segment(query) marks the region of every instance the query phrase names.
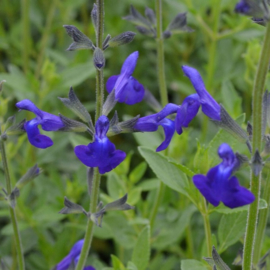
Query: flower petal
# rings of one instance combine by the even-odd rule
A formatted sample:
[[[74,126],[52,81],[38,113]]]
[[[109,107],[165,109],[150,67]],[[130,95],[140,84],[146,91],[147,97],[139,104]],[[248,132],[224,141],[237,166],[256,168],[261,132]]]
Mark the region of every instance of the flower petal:
[[[186,76],[190,79],[193,86],[198,94],[199,95],[203,113],[205,114],[210,118],[214,120],[220,121],[221,120],[220,115],[220,107],[219,105],[207,91],[205,87],[204,83],[199,72],[195,69],[191,67],[186,66],[182,66],[183,71]]]
[[[238,180],[235,176],[234,176],[229,179],[225,189],[223,191],[222,195],[222,199],[221,199],[224,204],[225,205],[231,208],[233,208],[240,207],[245,205],[250,204],[255,200],[255,197],[252,192],[245,188],[240,186]]]
[[[162,143],[156,150],[158,152],[163,150],[167,148],[169,144],[170,143],[175,131],[175,125],[174,121],[165,118],[159,123],[163,128],[165,135],[165,139]]]
[[[114,75],[112,76],[108,79],[106,84],[106,88],[109,94],[110,92],[111,94],[112,89],[113,90],[117,80],[120,75]]]
[[[208,201],[213,205],[216,206],[218,206],[220,202],[219,195],[217,191],[212,187],[213,181],[208,179],[206,176],[198,174],[200,175],[197,175],[193,176],[193,181],[194,185],[198,188],[201,193],[205,198]]]
[[[34,119],[25,123],[24,127],[27,133],[29,142],[35,147],[44,149],[49,147],[53,145],[53,141],[48,136],[42,135],[40,133],[38,126],[40,124],[40,120],[37,120],[35,117]]]
[[[137,60],[139,55],[138,51],[135,51],[127,57],[122,66],[121,71],[121,75],[126,75],[124,76],[130,77],[133,73],[136,66]]]
[[[115,98],[118,102],[123,103],[130,105],[133,105],[142,101],[144,96],[144,92],[145,92],[143,85],[139,83],[136,79],[131,76],[127,81],[125,85],[120,90],[116,92]]]
[[[95,125],[95,128],[96,132],[95,136],[97,140],[101,139],[106,138],[106,135],[109,129],[109,127],[110,123],[108,118],[106,116],[102,115],[103,116],[100,116]]]
[[[30,100],[26,99],[23,100],[16,103],[16,107],[20,109],[21,110],[27,110],[32,112],[38,116],[38,117],[42,118],[43,114],[43,112],[37,108],[35,104]]]
[[[64,127],[64,125],[60,117],[46,112],[42,111],[43,117],[42,116],[43,121],[41,123],[42,129],[46,131],[56,131]]]
[[[178,134],[181,134],[182,132],[182,127],[188,127],[189,124],[196,115],[199,109],[200,105],[199,97],[198,94],[194,94],[185,98],[182,104],[178,109],[177,111],[177,115],[175,121],[176,130]]]

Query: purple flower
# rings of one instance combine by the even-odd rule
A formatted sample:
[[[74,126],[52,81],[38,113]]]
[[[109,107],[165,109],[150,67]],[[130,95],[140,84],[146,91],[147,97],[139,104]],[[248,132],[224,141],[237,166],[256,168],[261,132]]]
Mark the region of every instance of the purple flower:
[[[239,185],[238,179],[234,176],[231,177],[232,172],[239,167],[239,162],[234,153],[228,144],[224,143],[220,145],[218,150],[218,154],[223,161],[218,165],[214,167],[209,170],[206,176],[202,175],[197,175],[193,176],[193,181],[195,185],[206,199],[208,201],[214,206],[218,206],[221,201],[224,205],[230,208],[234,208],[250,204],[255,200],[255,196],[247,189]]]
[[[36,116],[35,118],[25,123],[24,128],[26,130],[28,137],[29,142],[33,145],[38,148],[44,148],[42,149],[49,147],[53,145],[53,141],[47,136],[40,134],[40,132],[37,125],[41,125],[42,129],[46,131],[56,131],[64,127],[64,125],[60,118],[60,117],[54,115],[43,111],[37,108],[33,102],[27,99],[26,99],[16,103],[16,106],[21,110],[27,110],[33,112]]]
[[[188,126],[191,121],[196,115],[199,109],[200,105],[200,99],[198,95],[199,94],[193,94],[185,98],[182,104],[178,109],[177,111],[177,115],[175,121],[176,130],[178,134],[181,134],[183,132],[182,127],[188,127]]]
[[[111,76],[108,80],[106,84],[107,91],[110,93],[115,88],[115,98],[118,102],[127,104],[132,105],[142,101],[145,92],[144,88],[136,79],[131,76],[135,68],[137,61],[139,53],[136,51],[129,55],[126,59],[122,67],[120,75]]]
[[[88,146],[82,145],[76,146],[74,150],[76,155],[80,161],[84,164],[89,167],[98,167],[101,174],[103,174],[110,171],[116,167],[125,159],[126,155],[123,151],[119,150],[115,150],[114,144],[110,142],[106,135],[109,129],[109,119],[103,115],[97,120],[95,128],[96,128],[95,138],[94,142],[87,145]]]
[[[57,270],[68,270],[71,264],[74,263],[76,265],[79,259],[82,247],[83,247],[84,241],[85,240],[79,240],[79,241],[75,243],[75,244],[70,251],[70,253],[60,262],[56,265],[54,269]],[[84,267],[84,270],[95,270],[95,268],[91,266],[86,266],[88,267]]]
[[[243,14],[250,15],[251,9],[252,9],[250,5],[246,2],[248,1],[242,0],[241,0],[236,4],[235,8],[235,12]]]
[[[171,140],[175,130],[175,124],[172,120],[165,118],[169,115],[177,112],[179,106],[174,104],[169,103],[158,113],[140,118],[138,120],[134,127],[135,131],[146,132],[152,132],[157,130],[159,126],[162,126],[164,130],[165,135],[165,139],[162,143],[156,150],[157,151],[161,151],[167,148]]]
[[[199,97],[199,100],[201,104],[203,113],[209,117],[210,118],[214,120],[220,121],[220,106],[208,92],[205,87],[204,83],[200,74],[197,70],[191,67],[186,66],[182,66],[182,69],[185,75],[189,78]]]
[[[217,121],[221,121],[220,114],[220,106],[207,91],[205,87],[204,83],[198,71],[191,67],[186,66],[182,66],[183,71],[186,76],[190,79],[197,93],[198,94],[193,94],[185,98],[182,104],[178,109],[175,124],[177,133],[180,134],[182,133],[182,127],[187,127],[191,121],[196,115],[199,109],[200,105],[202,106],[202,110],[204,114],[205,114],[212,119]]]

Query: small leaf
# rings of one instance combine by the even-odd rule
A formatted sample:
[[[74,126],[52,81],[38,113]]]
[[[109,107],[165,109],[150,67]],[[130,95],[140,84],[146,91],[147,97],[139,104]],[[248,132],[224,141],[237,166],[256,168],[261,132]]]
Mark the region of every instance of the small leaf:
[[[65,126],[58,131],[71,132],[69,131],[78,132],[84,132],[89,131],[90,134],[93,135],[92,131],[83,123],[80,122],[66,117],[60,114],[59,115],[59,116],[62,121],[64,125]]]
[[[147,168],[147,166],[146,162],[141,162],[140,164],[133,169],[129,176],[130,181],[134,184],[141,180],[141,179],[145,172]]]
[[[25,175],[24,174],[16,184],[16,186],[19,190],[20,189],[29,182],[33,180],[35,178],[40,174],[40,170],[37,165],[37,164],[35,165],[28,170]]]
[[[159,154],[148,148],[144,147],[139,147],[139,151],[141,154],[145,159],[156,175],[161,181],[174,190],[175,190],[189,197],[190,197],[189,192],[188,194],[189,184],[185,174],[176,166],[168,161],[167,158]]]
[[[218,236],[220,245],[219,248],[219,253],[221,253],[227,249],[227,248],[235,243],[244,235],[246,224],[247,213],[244,211],[245,212],[231,214],[227,215],[223,215],[223,216],[218,227]]]
[[[114,255],[111,255],[113,269],[116,270],[125,270],[125,268],[121,261]]]
[[[86,211],[82,206],[72,202],[66,197],[64,199],[64,203],[65,207],[59,211],[60,214],[81,213],[85,214],[87,217],[88,215]]]
[[[148,224],[141,232],[137,240],[137,242],[133,250],[132,257],[132,262],[136,265],[138,269],[142,270],[146,269],[146,268],[148,265],[150,257],[150,228]]]
[[[219,255],[214,246],[213,245],[212,252],[212,256],[215,263],[216,269],[219,270],[229,270],[231,269],[227,266]]]

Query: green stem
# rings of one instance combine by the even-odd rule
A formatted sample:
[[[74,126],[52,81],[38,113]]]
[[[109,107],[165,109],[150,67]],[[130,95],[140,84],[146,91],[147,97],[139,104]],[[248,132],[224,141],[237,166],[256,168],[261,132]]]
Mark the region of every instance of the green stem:
[[[268,218],[269,208],[265,208],[267,209],[261,209],[259,213],[259,217],[257,233],[254,249],[254,265],[257,265],[260,259],[261,252],[264,236],[265,231],[267,223]],[[265,182],[264,190],[262,198],[263,199],[267,202],[268,206],[270,203],[270,174],[269,172],[267,178]]]
[[[265,88],[266,79],[270,57],[270,23],[268,23],[266,29],[266,33],[264,39],[263,45],[257,70],[253,90],[253,100],[252,104],[253,112],[253,122],[252,120],[253,130],[252,143],[253,155],[256,150],[261,150],[262,128],[262,101]],[[252,269],[254,247],[256,235],[256,230],[258,215],[260,192],[261,174],[256,176],[251,171],[251,191],[255,196],[255,200],[249,207],[249,211],[248,215],[246,232],[244,245],[243,264],[243,269],[248,270]]]
[[[91,245],[93,236],[94,228],[94,223],[90,220],[88,220],[85,237],[84,240],[84,244],[81,253],[80,258],[76,267],[76,270],[83,270]],[[96,122],[101,115],[102,111],[104,92],[104,83],[103,70],[97,70],[96,73],[96,113],[95,118]],[[98,18],[96,34],[96,46],[102,49],[103,36],[104,30],[104,0],[97,0],[96,5],[97,3],[97,10]],[[92,187],[90,205],[90,213],[95,213],[97,208],[99,192],[101,176],[97,167],[94,170],[94,177]]]
[[[163,107],[168,103],[168,97],[166,83],[165,75],[164,54],[164,49],[162,23],[162,0],[156,0],[156,7],[157,27],[156,39],[157,47],[157,63],[158,79],[160,91],[161,103]]]
[[[22,33],[23,47],[22,45],[23,64],[23,68],[24,72],[27,72],[29,64],[29,60],[30,42],[30,31],[29,14],[29,10],[30,4],[29,0],[21,0],[21,8],[22,26],[23,28]]]
[[[84,244],[82,249],[81,252],[80,258],[76,267],[76,270],[83,270],[83,269],[85,265],[88,254],[91,246],[95,224],[89,219],[87,224],[85,237],[84,238]],[[96,212],[97,205],[99,192],[100,182],[101,177],[99,173],[98,168],[95,168],[95,173],[93,181],[90,204],[90,212],[92,213]]]
[[[206,201],[203,197],[204,202],[203,203],[203,210],[201,212],[203,219],[204,223],[204,227],[206,239],[207,252],[207,256],[210,257],[212,257],[212,241],[211,228],[210,224],[209,215],[207,207]]]
[[[14,234],[15,242],[17,253],[19,269],[24,270],[25,269],[23,253],[22,245],[18,227],[16,215],[15,211],[16,210],[11,207],[9,207],[10,215]],[[5,178],[6,178],[6,184],[7,192],[10,196],[11,192],[11,183],[8,165],[5,148],[5,145],[2,139],[0,139],[0,148],[3,166]]]

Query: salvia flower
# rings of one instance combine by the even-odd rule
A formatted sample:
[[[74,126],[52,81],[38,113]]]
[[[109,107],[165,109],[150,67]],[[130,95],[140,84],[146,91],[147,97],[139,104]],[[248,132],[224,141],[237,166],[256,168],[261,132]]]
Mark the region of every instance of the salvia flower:
[[[236,4],[235,8],[235,12],[246,15],[250,16],[259,17],[264,17],[264,15],[266,15],[268,10],[267,9],[267,4],[263,2],[266,0],[241,0]]]
[[[220,145],[218,150],[218,154],[222,161],[220,164],[214,167],[209,170],[206,176],[200,174],[193,176],[193,181],[195,185],[206,199],[208,201],[214,206],[218,206],[221,201],[224,205],[230,208],[234,208],[250,204],[255,200],[255,196],[247,189],[239,185],[238,179],[234,176],[231,177],[232,173],[239,167],[240,163],[236,156],[228,144],[224,143]]]
[[[37,108],[35,104],[31,101],[27,99],[26,99],[16,103],[17,108],[21,110],[25,110],[33,112],[36,116],[34,119],[25,122],[24,127],[27,133],[29,142],[35,147],[44,149],[53,145],[53,141],[48,136],[40,134],[40,132],[38,128],[38,125],[42,125],[41,126],[44,131],[56,131],[64,127],[64,125],[60,118],[60,117],[54,115],[41,110]]]
[[[111,93],[114,88],[115,90],[115,100],[121,103],[125,103],[129,105],[132,105],[142,101],[145,91],[143,85],[139,83],[136,79],[131,76],[135,68],[137,61],[139,53],[136,51],[129,55],[126,59],[122,66],[121,73],[118,75],[111,76],[108,80],[106,84],[107,92]]]
[[[72,248],[67,256],[60,262],[55,266],[54,270],[69,270],[72,265],[76,265],[79,259],[82,247],[83,247],[84,241],[85,240],[79,240],[79,241],[75,243],[75,244]],[[95,270],[95,268],[91,266],[86,266],[88,267],[84,267],[84,270]]]
[[[134,126],[134,130],[142,132],[153,132],[157,130],[159,126],[162,126],[164,130],[165,135],[165,139],[162,143],[156,150],[157,151],[161,151],[167,148],[171,140],[175,130],[175,125],[174,121],[166,118],[169,115],[177,112],[179,106],[171,103],[169,103],[158,113],[140,118],[139,118],[137,122]]]
[[[175,122],[177,134],[182,134],[182,127],[188,127],[188,126],[192,119],[196,116],[201,105],[203,113],[213,120],[217,121],[221,121],[220,112],[220,106],[208,92],[205,87],[204,83],[200,74],[197,70],[191,67],[187,66],[182,66],[183,72],[190,80],[197,93],[198,94],[193,94],[185,98],[182,104],[178,109],[176,118]]]
[[[81,162],[85,165],[89,167],[98,167],[101,174],[103,174],[110,171],[116,167],[125,159],[126,155],[122,150],[116,150],[114,144],[110,142],[106,135],[109,129],[109,124],[110,126],[109,120],[106,116],[102,115],[97,121],[95,127],[96,130],[94,142],[87,145],[88,146],[82,145],[76,146],[74,150],[76,155]]]

